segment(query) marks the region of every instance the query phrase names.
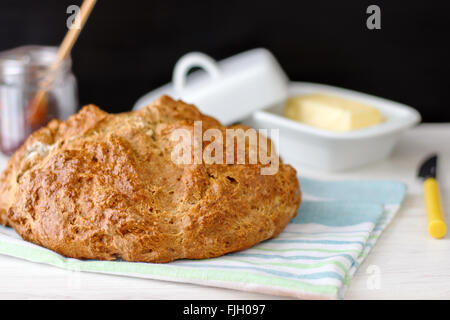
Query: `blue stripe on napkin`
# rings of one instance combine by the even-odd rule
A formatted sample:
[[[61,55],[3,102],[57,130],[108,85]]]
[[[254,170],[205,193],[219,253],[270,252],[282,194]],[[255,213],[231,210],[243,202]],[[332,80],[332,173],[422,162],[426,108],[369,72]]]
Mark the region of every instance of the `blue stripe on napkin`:
[[[324,199],[346,201],[367,202],[385,204],[399,204],[402,200],[406,191],[406,187],[404,183],[393,181],[380,180],[364,181],[360,181],[356,180],[352,181],[323,181],[302,177],[299,179],[303,193]]]
[[[368,222],[375,224],[382,215],[384,210],[382,205],[373,203],[352,203],[329,201],[322,202],[310,201],[303,201],[300,208],[297,216],[291,220],[291,223],[303,224],[308,223],[316,223],[331,226],[348,226]]]

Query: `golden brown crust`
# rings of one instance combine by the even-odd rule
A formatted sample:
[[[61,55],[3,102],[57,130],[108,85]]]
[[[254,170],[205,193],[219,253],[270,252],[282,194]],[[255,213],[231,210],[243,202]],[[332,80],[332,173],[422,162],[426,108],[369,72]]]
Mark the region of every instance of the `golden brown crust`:
[[[192,130],[194,121],[201,120],[203,129],[216,128],[224,132],[226,128],[213,118],[203,115],[193,106],[164,96],[151,105],[138,111],[114,115],[109,115],[91,104],[65,122],[55,120],[29,137],[26,142],[12,157],[0,178],[0,223],[12,226],[24,239],[46,247],[66,256],[77,258],[111,260],[120,258],[128,261],[167,262],[177,259],[197,259],[214,257],[246,248],[277,235],[296,214],[300,201],[300,192],[295,170],[290,166],[280,163],[279,170],[275,175],[260,175],[261,164],[176,164],[170,159],[174,143],[169,136],[177,127]]]

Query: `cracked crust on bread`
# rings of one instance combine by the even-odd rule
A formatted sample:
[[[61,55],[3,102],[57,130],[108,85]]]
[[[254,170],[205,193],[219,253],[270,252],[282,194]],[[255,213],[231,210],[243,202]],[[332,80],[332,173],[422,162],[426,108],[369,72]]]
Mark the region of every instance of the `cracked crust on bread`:
[[[170,139],[171,132],[179,128],[193,131],[194,121],[202,120],[202,129],[215,128],[225,132],[226,128],[213,118],[203,115],[195,106],[163,96],[158,100],[141,110],[114,115],[104,112],[94,105],[88,105],[66,121],[54,120],[30,136],[24,144],[10,159],[6,168],[0,177],[0,223],[13,227],[22,238],[69,257],[85,259],[141,261],[162,263],[180,259],[199,259],[215,257],[246,248],[278,235],[296,214],[301,200],[301,195],[295,170],[280,161],[278,173],[271,175],[260,175],[261,164],[176,164],[170,159],[175,142]]]

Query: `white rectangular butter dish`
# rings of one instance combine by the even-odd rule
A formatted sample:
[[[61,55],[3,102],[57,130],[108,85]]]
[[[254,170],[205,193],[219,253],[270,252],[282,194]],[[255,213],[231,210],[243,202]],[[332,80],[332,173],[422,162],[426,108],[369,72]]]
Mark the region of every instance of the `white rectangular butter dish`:
[[[195,104],[202,112],[218,119],[224,124],[228,125],[241,120],[256,110],[262,109],[270,105],[284,100],[287,95],[288,78],[271,52],[263,48],[258,48],[241,53],[218,62],[203,53],[197,52],[188,53],[179,59],[174,68],[172,82],[145,95],[136,102],[134,109],[138,109],[150,104],[162,94],[166,94],[176,99],[181,99],[186,102]],[[195,67],[202,69],[189,74],[190,70]]]
[[[383,123],[366,128],[345,132],[333,132],[309,126],[282,116],[284,104],[280,104],[255,112],[243,122],[255,128],[268,129],[279,129],[278,152],[286,163],[293,162],[324,171],[338,171],[356,167],[387,158],[391,153],[402,132],[420,122],[421,118],[419,113],[411,107],[385,99],[353,91],[320,84],[301,82],[292,82],[288,91],[289,96],[317,93],[339,96],[368,104],[379,109],[386,119]]]

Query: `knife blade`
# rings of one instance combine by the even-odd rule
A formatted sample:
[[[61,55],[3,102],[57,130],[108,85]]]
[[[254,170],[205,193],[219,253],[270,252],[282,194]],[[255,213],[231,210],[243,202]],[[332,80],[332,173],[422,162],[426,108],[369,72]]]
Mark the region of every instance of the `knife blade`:
[[[439,185],[436,179],[437,177],[437,170],[438,158],[437,154],[433,154],[426,159],[420,166],[417,175],[424,180],[424,193],[428,224],[428,231],[433,238],[441,238],[445,236],[447,228],[445,222],[442,207]]]
[[[428,178],[436,178],[437,174],[437,154],[434,154],[430,156],[420,165],[418,173],[418,177],[425,179]]]

